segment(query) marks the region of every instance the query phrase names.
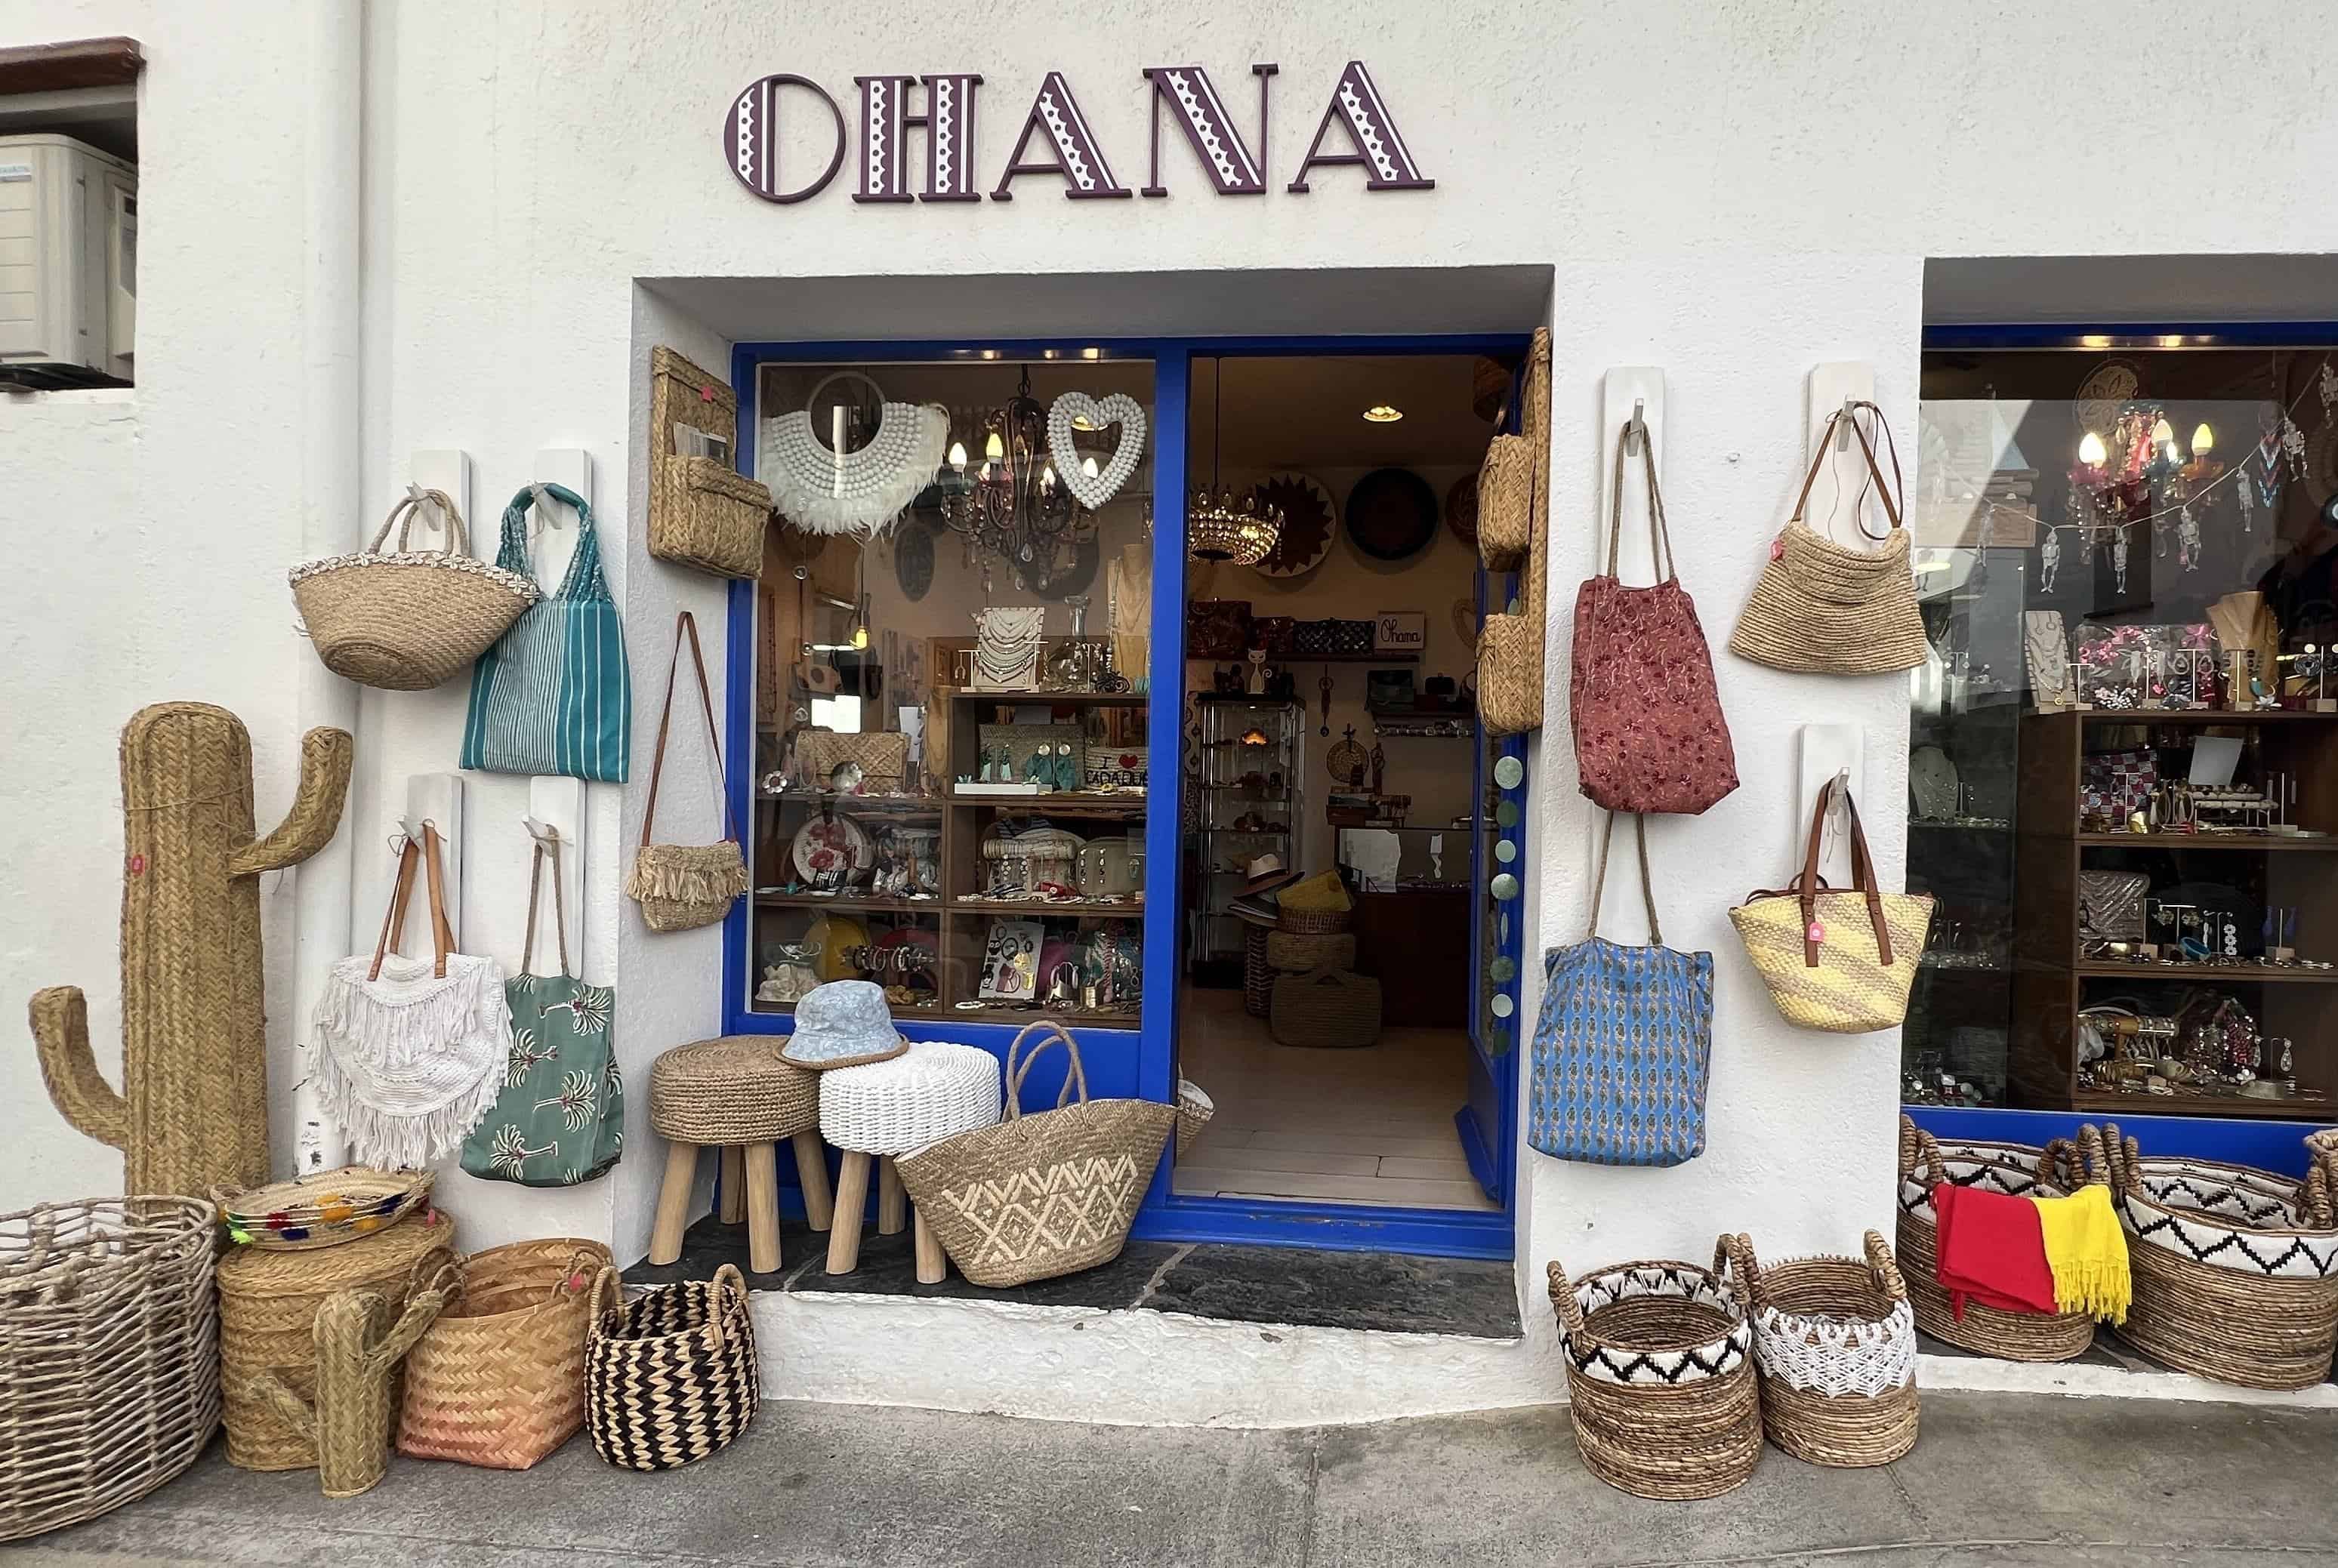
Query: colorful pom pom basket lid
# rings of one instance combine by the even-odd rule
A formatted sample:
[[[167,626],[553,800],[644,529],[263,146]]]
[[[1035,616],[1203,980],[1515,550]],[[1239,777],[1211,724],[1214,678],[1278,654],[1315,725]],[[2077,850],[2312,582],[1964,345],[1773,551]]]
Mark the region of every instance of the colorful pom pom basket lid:
[[[436,1176],[431,1171],[391,1171],[366,1166],[352,1166],[241,1191],[215,1190],[212,1195],[233,1243],[266,1250],[296,1250],[331,1246],[376,1232],[399,1220],[426,1201]]]

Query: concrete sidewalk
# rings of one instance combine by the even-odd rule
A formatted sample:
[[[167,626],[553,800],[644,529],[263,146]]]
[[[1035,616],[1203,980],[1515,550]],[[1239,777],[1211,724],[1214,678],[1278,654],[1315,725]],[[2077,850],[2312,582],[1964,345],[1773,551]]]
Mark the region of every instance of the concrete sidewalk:
[[[609,1469],[581,1436],[536,1471],[511,1474],[399,1460],[375,1492],[345,1503],[322,1500],[312,1474],[249,1475],[228,1467],[216,1446],[193,1472],[143,1501],[81,1528],[0,1555],[9,1568],[103,1563],[382,1565],[387,1568],[582,1568],[642,1563],[1085,1568],[1388,1564],[1818,1564],[1926,1568],[1940,1563],[2286,1566],[2338,1562],[2338,1413],[2197,1404],[1940,1393],[1925,1397],[1923,1439],[1911,1455],[1884,1471],[1823,1472],[1768,1450],[1747,1486],[1705,1504],[1647,1504],[1602,1486],[1581,1467],[1561,1407],[1360,1426],[1253,1431],[1074,1426],[892,1408],[766,1403],[749,1436],[721,1456],[677,1473],[645,1476]]]

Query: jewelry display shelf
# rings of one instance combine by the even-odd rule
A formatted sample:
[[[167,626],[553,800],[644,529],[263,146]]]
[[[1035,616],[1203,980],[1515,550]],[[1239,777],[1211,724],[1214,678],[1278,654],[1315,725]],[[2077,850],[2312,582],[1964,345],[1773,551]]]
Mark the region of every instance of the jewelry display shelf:
[[[2120,833],[2078,833],[2077,842],[2082,846],[2164,849],[2176,851],[2196,849],[2338,852],[2338,834],[2312,838],[2281,835],[2247,834]]]
[[[1105,692],[1035,690],[1031,691],[959,689],[948,693],[953,703],[1016,707],[1045,704],[1053,706],[1142,708],[1150,704],[1150,695],[1143,692]]]
[[[854,897],[847,895],[825,896],[813,894],[757,893],[753,900],[759,907],[831,910],[847,913],[882,913],[938,916],[946,907],[945,902],[938,897],[918,900],[876,897]]]
[[[1056,1008],[1013,1004],[973,1007],[953,1006],[940,1010],[949,1016],[973,1022],[1017,1024],[1031,1022],[1042,1017],[1056,1019],[1071,1027],[1135,1029],[1141,1025],[1139,1014],[1105,1010],[1089,1011],[1077,1008]]]
[[[2122,710],[2097,709],[2036,714],[2032,718],[2053,719],[2072,718],[2094,724],[2137,725],[2242,725],[2264,723],[2338,723],[2338,712],[2319,712],[2289,709],[2245,710],[2137,708]]]
[[[1397,739],[1426,739],[1474,740],[1477,732],[1474,717],[1460,715],[1420,715],[1405,716],[1368,714],[1378,736]]]
[[[1010,916],[1142,919],[1145,910],[1143,901],[1111,903],[1086,899],[1042,901],[968,896],[950,898],[946,906],[952,913]]]
[[[2338,984],[2338,970],[2307,969],[2249,964],[2219,965],[2144,962],[2088,961],[2077,965],[2076,974],[2090,978],[2109,976],[2128,979],[2220,979],[2228,981],[2310,984]]]
[[[777,806],[796,805],[821,808],[841,812],[937,817],[943,811],[943,802],[935,797],[895,796],[863,796],[849,792],[791,790],[775,794],[758,790],[756,798],[760,802]]]
[[[2174,1094],[2082,1091],[2073,1095],[2073,1109],[2083,1112],[2166,1115],[2259,1117],[2323,1122],[2331,1120],[2334,1106],[2332,1099],[2264,1099],[2237,1095],[2215,1095],[2179,1093]]]
[[[996,808],[1010,815],[1045,815],[1112,817],[1141,816],[1144,810],[1145,796],[1125,794],[1107,795],[1085,791],[1060,791],[1052,793],[1005,795],[968,795],[953,792],[947,799],[951,806]]]

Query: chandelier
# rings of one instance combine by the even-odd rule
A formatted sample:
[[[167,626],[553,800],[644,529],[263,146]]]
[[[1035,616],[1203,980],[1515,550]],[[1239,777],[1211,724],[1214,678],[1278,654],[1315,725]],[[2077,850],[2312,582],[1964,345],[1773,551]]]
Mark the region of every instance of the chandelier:
[[[1261,505],[1254,493],[1246,492],[1238,497],[1220,485],[1219,462],[1223,417],[1223,358],[1214,362],[1213,485],[1196,492],[1187,523],[1190,557],[1207,563],[1230,562],[1240,566],[1255,566],[1271,554],[1280,538],[1285,516],[1279,507]]]
[[[976,431],[983,445],[980,466],[973,466],[965,443],[953,441],[940,481],[940,512],[946,526],[967,541],[969,561],[982,552],[1007,561],[1019,588],[1042,593],[1076,568],[1076,545],[1094,537],[1096,519],[1078,505],[1048,457],[1046,408],[1032,397],[1027,366],[1023,371],[1017,395],[1006,405],[978,416]]]

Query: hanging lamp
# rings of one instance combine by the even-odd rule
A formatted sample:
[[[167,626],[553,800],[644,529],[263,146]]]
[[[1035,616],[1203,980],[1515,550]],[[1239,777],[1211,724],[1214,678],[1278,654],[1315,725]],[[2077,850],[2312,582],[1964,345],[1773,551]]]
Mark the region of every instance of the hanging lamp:
[[[1223,358],[1213,363],[1213,485],[1196,492],[1188,521],[1189,554],[1193,559],[1210,563],[1227,562],[1244,566],[1255,566],[1272,553],[1281,534],[1284,518],[1281,508],[1271,505],[1262,508],[1254,492],[1245,492],[1239,497],[1222,487],[1220,474],[1223,416]]]

